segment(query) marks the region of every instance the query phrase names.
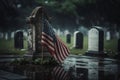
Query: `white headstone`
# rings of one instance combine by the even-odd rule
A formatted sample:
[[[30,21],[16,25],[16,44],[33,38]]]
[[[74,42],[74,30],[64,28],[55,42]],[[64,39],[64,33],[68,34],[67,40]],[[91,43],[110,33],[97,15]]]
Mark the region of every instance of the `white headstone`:
[[[59,28],[57,31],[57,35],[60,36],[61,34],[61,32]]]
[[[91,28],[88,33],[88,52],[87,50],[86,55],[95,56],[107,56],[104,52],[104,33],[103,28],[95,26],[96,27]]]
[[[23,34],[26,38],[28,35],[29,34],[25,31],[24,30]]]
[[[116,37],[118,40],[120,35],[119,32],[116,32]]]
[[[110,32],[111,31],[107,31],[106,34],[106,40],[110,40],[111,37]]]
[[[65,30],[64,32],[65,36],[70,33],[68,30]]]
[[[76,47],[76,34],[80,32],[79,31],[75,31],[74,34],[74,38],[73,47]]]
[[[54,27],[53,29],[56,34],[57,32],[57,31]]]
[[[88,36],[88,50],[91,51],[99,51],[99,31],[97,29],[93,28],[90,30],[89,29]]]
[[[8,33],[5,33],[5,40],[8,40]]]
[[[75,33],[74,31],[74,40],[73,47],[79,49],[83,49],[83,35],[80,31],[76,31]]]
[[[15,38],[14,37],[15,32],[12,32],[11,34],[11,38]]]
[[[3,33],[0,32],[0,39],[4,38],[3,37]]]

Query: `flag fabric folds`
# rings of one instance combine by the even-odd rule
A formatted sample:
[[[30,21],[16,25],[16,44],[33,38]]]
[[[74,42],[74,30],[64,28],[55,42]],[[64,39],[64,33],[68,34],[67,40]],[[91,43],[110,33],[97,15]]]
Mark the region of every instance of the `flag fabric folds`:
[[[42,30],[42,34],[41,43],[42,45],[47,47],[49,52],[50,52],[50,53],[55,59],[58,63],[62,63],[67,56],[68,56],[70,51],[69,50],[67,47],[58,36],[57,36],[52,27],[48,21],[49,20],[44,20],[44,22]]]
[[[70,76],[68,71],[65,71],[63,67],[61,66],[56,66],[56,68],[55,66],[52,72],[52,73],[54,77],[54,79],[52,80],[70,80]]]

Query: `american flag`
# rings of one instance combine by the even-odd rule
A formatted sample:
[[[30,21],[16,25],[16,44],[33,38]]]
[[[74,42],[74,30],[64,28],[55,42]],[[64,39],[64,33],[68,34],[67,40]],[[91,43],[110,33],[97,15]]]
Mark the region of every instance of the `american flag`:
[[[56,66],[56,68],[55,66],[52,72],[52,73],[54,77],[54,79],[52,80],[70,80],[70,76],[67,70],[66,72],[62,66]]]
[[[41,43],[42,45],[47,47],[49,52],[50,52],[50,53],[55,59],[58,63],[62,63],[67,56],[68,56],[70,51],[69,50],[67,47],[62,41],[55,33],[52,27],[48,21],[49,20],[44,20],[44,26],[43,24],[42,34]]]

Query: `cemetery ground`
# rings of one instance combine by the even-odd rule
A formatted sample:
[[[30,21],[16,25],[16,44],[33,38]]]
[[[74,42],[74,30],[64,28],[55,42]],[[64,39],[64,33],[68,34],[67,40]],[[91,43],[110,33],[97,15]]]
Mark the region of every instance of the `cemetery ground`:
[[[27,46],[28,48],[27,43],[28,45],[27,40],[28,39],[24,38],[24,49],[15,49],[14,46],[14,40],[12,39],[4,40],[6,39],[0,39],[0,55],[5,54],[3,55],[7,55],[10,54],[8,55],[12,54],[13,56],[13,54],[17,55],[17,54],[21,55],[26,53],[27,51]],[[83,49],[77,49],[73,48],[73,35],[71,38],[71,43],[70,44],[66,43],[66,39],[65,36],[60,36],[64,43],[69,47],[71,54],[75,54],[80,55],[85,53],[88,49],[88,39],[86,35],[83,40],[84,40],[83,43]],[[105,52],[111,57],[115,56],[117,52],[117,39],[113,39],[109,40],[104,40],[104,52]]]
[[[3,55],[21,55],[25,53],[26,53],[27,47],[27,42],[25,38],[24,41],[24,49],[19,50],[21,49],[15,49],[14,46],[14,39],[10,39],[6,40],[4,39],[0,39],[0,54]]]
[[[14,58],[14,60],[12,63],[4,62],[0,61],[0,80],[118,80],[120,79],[119,74],[120,74],[119,64],[116,60],[107,58],[98,58],[92,57],[82,56],[70,55],[66,60],[63,66],[64,67],[59,66],[58,64],[54,63],[53,62],[51,58],[48,58],[44,61],[48,62],[52,62],[52,63],[48,63],[44,65],[44,62],[41,63],[42,59],[35,59],[34,62],[32,62],[23,58],[18,59],[18,60]],[[14,46],[14,41],[13,39],[5,40],[4,39],[0,39],[0,55],[23,55],[23,54],[27,53],[27,41],[25,37],[24,40],[24,49],[15,49]],[[73,48],[73,37],[70,39],[72,39],[70,44],[67,44],[65,36],[61,36],[61,38],[67,45],[70,49],[71,53],[71,54],[75,54],[79,55],[83,54],[87,51],[88,47],[88,41],[87,37],[84,37],[84,44],[83,49],[77,49]],[[115,39],[111,39],[113,40],[105,41],[104,44],[104,51],[108,51],[107,52],[112,58],[117,52],[117,40]],[[72,65],[74,65],[74,59],[76,59],[76,66],[74,66],[74,67]],[[73,68],[69,68],[72,66],[73,67]],[[1,59],[1,56],[0,57]]]

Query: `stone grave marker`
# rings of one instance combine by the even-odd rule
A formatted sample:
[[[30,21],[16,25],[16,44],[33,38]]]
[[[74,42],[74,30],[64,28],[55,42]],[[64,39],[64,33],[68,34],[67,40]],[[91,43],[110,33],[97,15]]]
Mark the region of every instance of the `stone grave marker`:
[[[3,33],[0,32],[0,39],[4,38],[3,37]]]
[[[74,43],[73,47],[77,49],[83,49],[83,34],[81,32],[77,31],[75,31],[74,34]]]
[[[11,39],[14,38],[14,34],[16,33],[12,32],[11,33]]]
[[[26,31],[24,31],[23,34],[26,38],[28,36],[28,32]]]
[[[17,31],[14,36],[14,47],[18,49],[23,49],[23,32],[21,31]]]
[[[119,39],[120,33],[118,32],[117,31],[115,35],[117,39]]]
[[[59,28],[57,31],[57,35],[60,36],[61,34],[61,32]]]
[[[66,34],[66,41],[69,45],[71,42],[71,34]]]
[[[8,33],[5,33],[5,40],[8,40]]]
[[[41,46],[41,41],[42,27],[44,26],[43,21],[43,17],[47,19],[48,21],[49,19],[46,13],[45,12],[43,7],[42,6],[38,6],[40,7],[37,7],[33,10],[31,14],[26,20],[29,25],[30,25],[29,27],[30,31],[29,34],[29,38],[28,42],[29,40],[28,44],[29,48],[28,50],[28,54],[26,54],[26,56],[30,56],[29,55],[34,58],[42,56],[49,56],[49,54],[47,54],[48,52],[46,48]],[[45,54],[43,54],[44,51]]]
[[[111,39],[110,32],[111,31],[107,31],[106,34],[106,40],[110,40]]]
[[[30,24],[30,28],[29,26],[30,31],[28,35],[30,36],[28,36],[30,40],[28,40],[28,46],[31,48],[27,50],[31,50],[29,51],[36,54],[36,53],[40,53],[42,50],[42,48],[40,42],[41,38],[40,40],[41,36],[40,38],[42,30],[42,18],[43,8],[41,7],[36,7],[32,12],[31,14],[27,19],[28,24]]]
[[[100,27],[95,27],[97,26],[93,27],[93,28],[89,30],[88,35],[88,50],[86,54],[91,55],[101,55],[101,56],[105,55],[103,50],[104,48],[104,33],[102,28]]]

